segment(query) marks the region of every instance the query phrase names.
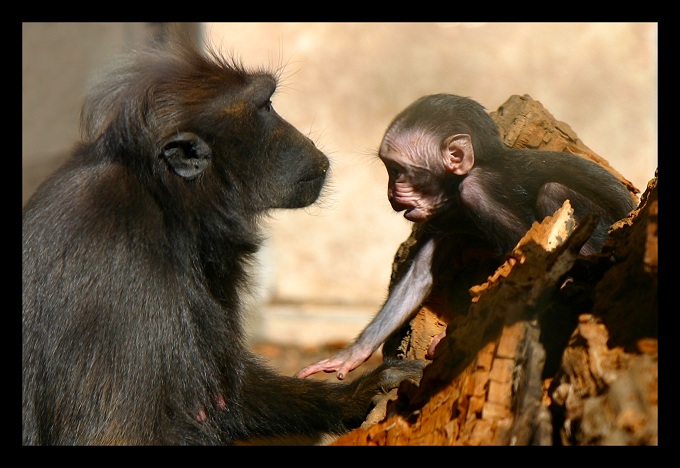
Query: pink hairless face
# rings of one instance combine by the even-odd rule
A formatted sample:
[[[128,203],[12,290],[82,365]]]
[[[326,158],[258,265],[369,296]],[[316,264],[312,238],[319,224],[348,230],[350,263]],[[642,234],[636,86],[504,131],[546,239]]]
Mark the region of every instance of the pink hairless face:
[[[388,199],[393,209],[398,212],[404,211],[404,218],[414,222],[423,222],[429,220],[447,202],[446,191],[440,186],[447,168],[440,152],[436,150],[440,145],[429,133],[419,130],[402,132],[387,132],[380,147],[379,156],[388,171]]]

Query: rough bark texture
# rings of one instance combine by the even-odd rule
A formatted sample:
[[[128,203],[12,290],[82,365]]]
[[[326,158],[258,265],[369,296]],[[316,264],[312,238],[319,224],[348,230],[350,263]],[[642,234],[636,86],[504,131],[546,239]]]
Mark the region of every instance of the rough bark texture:
[[[362,427],[336,440],[333,445],[656,445],[658,441],[658,309],[657,178],[655,174],[634,213],[614,225],[602,255],[583,257],[577,253],[594,228],[591,219],[575,227],[569,202],[541,223],[535,223],[503,265],[493,264],[470,238],[457,238],[448,251],[437,252],[438,267],[433,291],[413,320],[384,344],[383,354],[425,359],[432,338],[447,330],[419,386],[404,383],[391,400],[380,404]],[[582,143],[567,124],[555,120],[541,104],[526,96],[512,96],[492,115],[508,145],[570,152],[593,160],[611,171],[628,186],[633,197],[640,191]],[[399,277],[419,234],[417,225],[394,257],[393,282]]]

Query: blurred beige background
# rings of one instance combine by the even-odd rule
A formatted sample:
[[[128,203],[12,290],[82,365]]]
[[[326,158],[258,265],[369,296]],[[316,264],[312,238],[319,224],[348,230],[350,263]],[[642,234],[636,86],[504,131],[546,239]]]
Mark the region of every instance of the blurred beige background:
[[[557,119],[567,122],[580,138],[643,191],[657,166],[657,31],[656,23],[203,23],[184,25],[225,52],[235,54],[248,67],[284,68],[282,84],[273,101],[278,112],[310,137],[331,157],[332,170],[328,188],[319,204],[304,210],[273,213],[266,226],[270,236],[260,256],[251,333],[255,337],[300,345],[352,339],[372,317],[385,298],[394,252],[410,232],[410,223],[392,211],[386,197],[386,173],[374,155],[391,117],[421,95],[445,91],[474,98],[492,112],[512,94],[528,94],[542,103]],[[24,201],[47,174],[62,162],[78,135],[78,115],[82,97],[95,72],[128,46],[163,33],[163,23],[27,23],[23,25],[22,156]]]

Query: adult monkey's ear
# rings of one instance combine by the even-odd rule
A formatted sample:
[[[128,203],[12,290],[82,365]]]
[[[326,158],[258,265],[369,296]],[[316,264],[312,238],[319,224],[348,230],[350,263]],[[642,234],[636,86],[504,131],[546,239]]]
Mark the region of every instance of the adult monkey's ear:
[[[212,157],[212,151],[209,145],[202,139],[193,133],[189,132],[182,132],[168,139],[164,144],[160,156],[170,167],[176,174],[184,178],[189,179],[196,177],[205,171],[209,165]]]
[[[470,134],[457,134],[451,136],[446,139],[442,151],[443,161],[447,170],[457,175],[464,175],[468,173],[474,165],[474,151]]]

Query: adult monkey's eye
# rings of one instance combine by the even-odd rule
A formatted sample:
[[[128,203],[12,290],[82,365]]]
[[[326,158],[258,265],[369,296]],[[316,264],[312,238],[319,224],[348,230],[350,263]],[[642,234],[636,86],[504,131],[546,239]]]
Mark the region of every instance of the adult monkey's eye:
[[[271,112],[273,109],[273,105],[271,100],[267,100],[261,107],[263,109],[268,112]]]

